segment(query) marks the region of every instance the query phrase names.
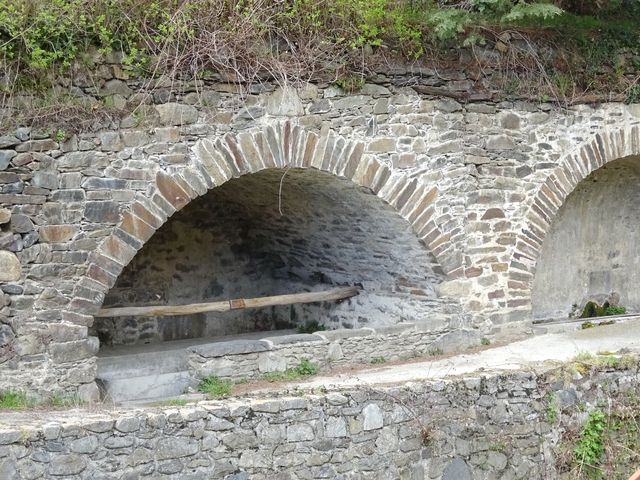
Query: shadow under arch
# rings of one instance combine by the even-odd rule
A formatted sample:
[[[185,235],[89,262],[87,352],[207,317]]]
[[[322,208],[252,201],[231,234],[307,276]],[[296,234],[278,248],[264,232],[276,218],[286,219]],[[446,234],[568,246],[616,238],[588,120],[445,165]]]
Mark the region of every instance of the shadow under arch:
[[[640,154],[640,126],[634,125],[618,129],[599,132],[563,158],[560,163],[539,187],[527,207],[522,226],[518,231],[515,246],[509,264],[507,279],[508,283],[509,307],[531,310],[531,292],[536,268],[544,242],[559,211],[578,184],[594,172],[612,161]]]

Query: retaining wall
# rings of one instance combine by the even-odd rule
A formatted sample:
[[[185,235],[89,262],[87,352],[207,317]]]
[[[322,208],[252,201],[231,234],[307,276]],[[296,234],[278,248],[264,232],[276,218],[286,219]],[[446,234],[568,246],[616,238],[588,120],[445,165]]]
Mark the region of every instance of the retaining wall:
[[[441,325],[440,329],[429,325],[398,324],[388,327],[325,331],[308,334],[298,334],[267,337],[260,340],[241,340],[200,345],[189,348],[189,372],[194,381],[212,375],[222,378],[247,379],[260,377],[267,373],[280,372],[295,368],[303,360],[308,360],[320,367],[327,368],[350,365],[369,364],[374,360],[391,361],[415,357],[462,351],[470,347],[479,346],[481,340],[478,331],[456,329],[449,325]]]
[[[608,404],[608,399],[636,393],[640,379],[637,365],[626,369],[612,370],[584,376],[563,371],[495,373],[388,388],[364,387],[293,397],[231,399],[178,408],[114,411],[87,411],[16,413],[4,413],[0,433],[0,478],[15,479],[121,479],[125,478],[258,480],[263,479],[413,479],[464,480],[559,479],[554,456],[562,431],[570,425],[579,426],[593,407]],[[548,414],[550,408],[557,412],[554,419]]]

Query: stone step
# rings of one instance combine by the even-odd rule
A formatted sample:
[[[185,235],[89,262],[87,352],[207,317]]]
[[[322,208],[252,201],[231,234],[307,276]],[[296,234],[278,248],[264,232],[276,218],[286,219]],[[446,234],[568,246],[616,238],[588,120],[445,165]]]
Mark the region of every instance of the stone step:
[[[186,370],[182,371],[124,378],[101,379],[105,393],[105,401],[119,404],[124,402],[139,401],[145,401],[157,399],[164,399],[178,396],[185,392],[189,384],[189,374]]]
[[[182,394],[188,386],[189,380],[186,348],[159,351],[148,351],[131,354],[99,357],[97,363],[97,378],[101,382],[104,392],[105,401],[117,403],[159,399],[176,396]]]
[[[123,355],[99,357],[97,363],[97,377],[103,380],[124,379],[128,378],[177,372],[188,370],[187,356],[187,348],[153,351]]]

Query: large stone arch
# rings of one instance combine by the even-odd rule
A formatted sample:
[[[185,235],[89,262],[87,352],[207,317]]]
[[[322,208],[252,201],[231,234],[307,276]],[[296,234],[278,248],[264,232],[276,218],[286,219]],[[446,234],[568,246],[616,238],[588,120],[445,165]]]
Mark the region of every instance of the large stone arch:
[[[507,278],[507,288],[512,307],[531,309],[531,289],[538,259],[541,253],[543,243],[558,212],[578,184],[596,170],[612,161],[626,157],[640,154],[640,126],[636,125],[618,129],[607,129],[594,135],[562,159],[559,164],[537,189],[527,207],[527,212],[522,221],[522,225],[517,234],[515,246],[510,260]]]
[[[144,195],[140,195],[122,214],[120,222],[89,258],[86,276],[92,282],[93,290],[84,286],[75,289],[71,307],[76,314],[92,315],[99,309],[105,296],[125,267],[150,237],[176,212],[201,195],[233,178],[271,168],[312,168],[350,180],[368,189],[391,206],[410,223],[416,234],[430,249],[446,274],[455,273],[458,265],[439,262],[445,254],[450,258],[451,245],[448,236],[436,223],[435,201],[438,195],[437,187],[423,184],[417,179],[403,173],[394,171],[374,156],[366,153],[363,142],[349,140],[330,130],[315,133],[291,122],[287,121],[244,132],[199,140],[193,147],[191,162],[185,167],[159,170],[152,185]]]

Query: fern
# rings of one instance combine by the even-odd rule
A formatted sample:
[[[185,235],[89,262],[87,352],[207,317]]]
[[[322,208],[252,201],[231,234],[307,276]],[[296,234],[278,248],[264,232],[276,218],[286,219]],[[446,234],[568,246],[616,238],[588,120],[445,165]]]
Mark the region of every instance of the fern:
[[[432,26],[434,36],[440,40],[450,40],[455,38],[470,24],[472,19],[469,13],[466,11],[458,9],[447,9],[445,10],[440,10],[433,13],[429,16],[429,22]]]
[[[528,4],[523,2],[515,4],[509,13],[505,14],[502,18],[502,22],[520,22],[518,21],[537,19],[546,20],[562,14],[563,10],[551,4],[541,3]]]

